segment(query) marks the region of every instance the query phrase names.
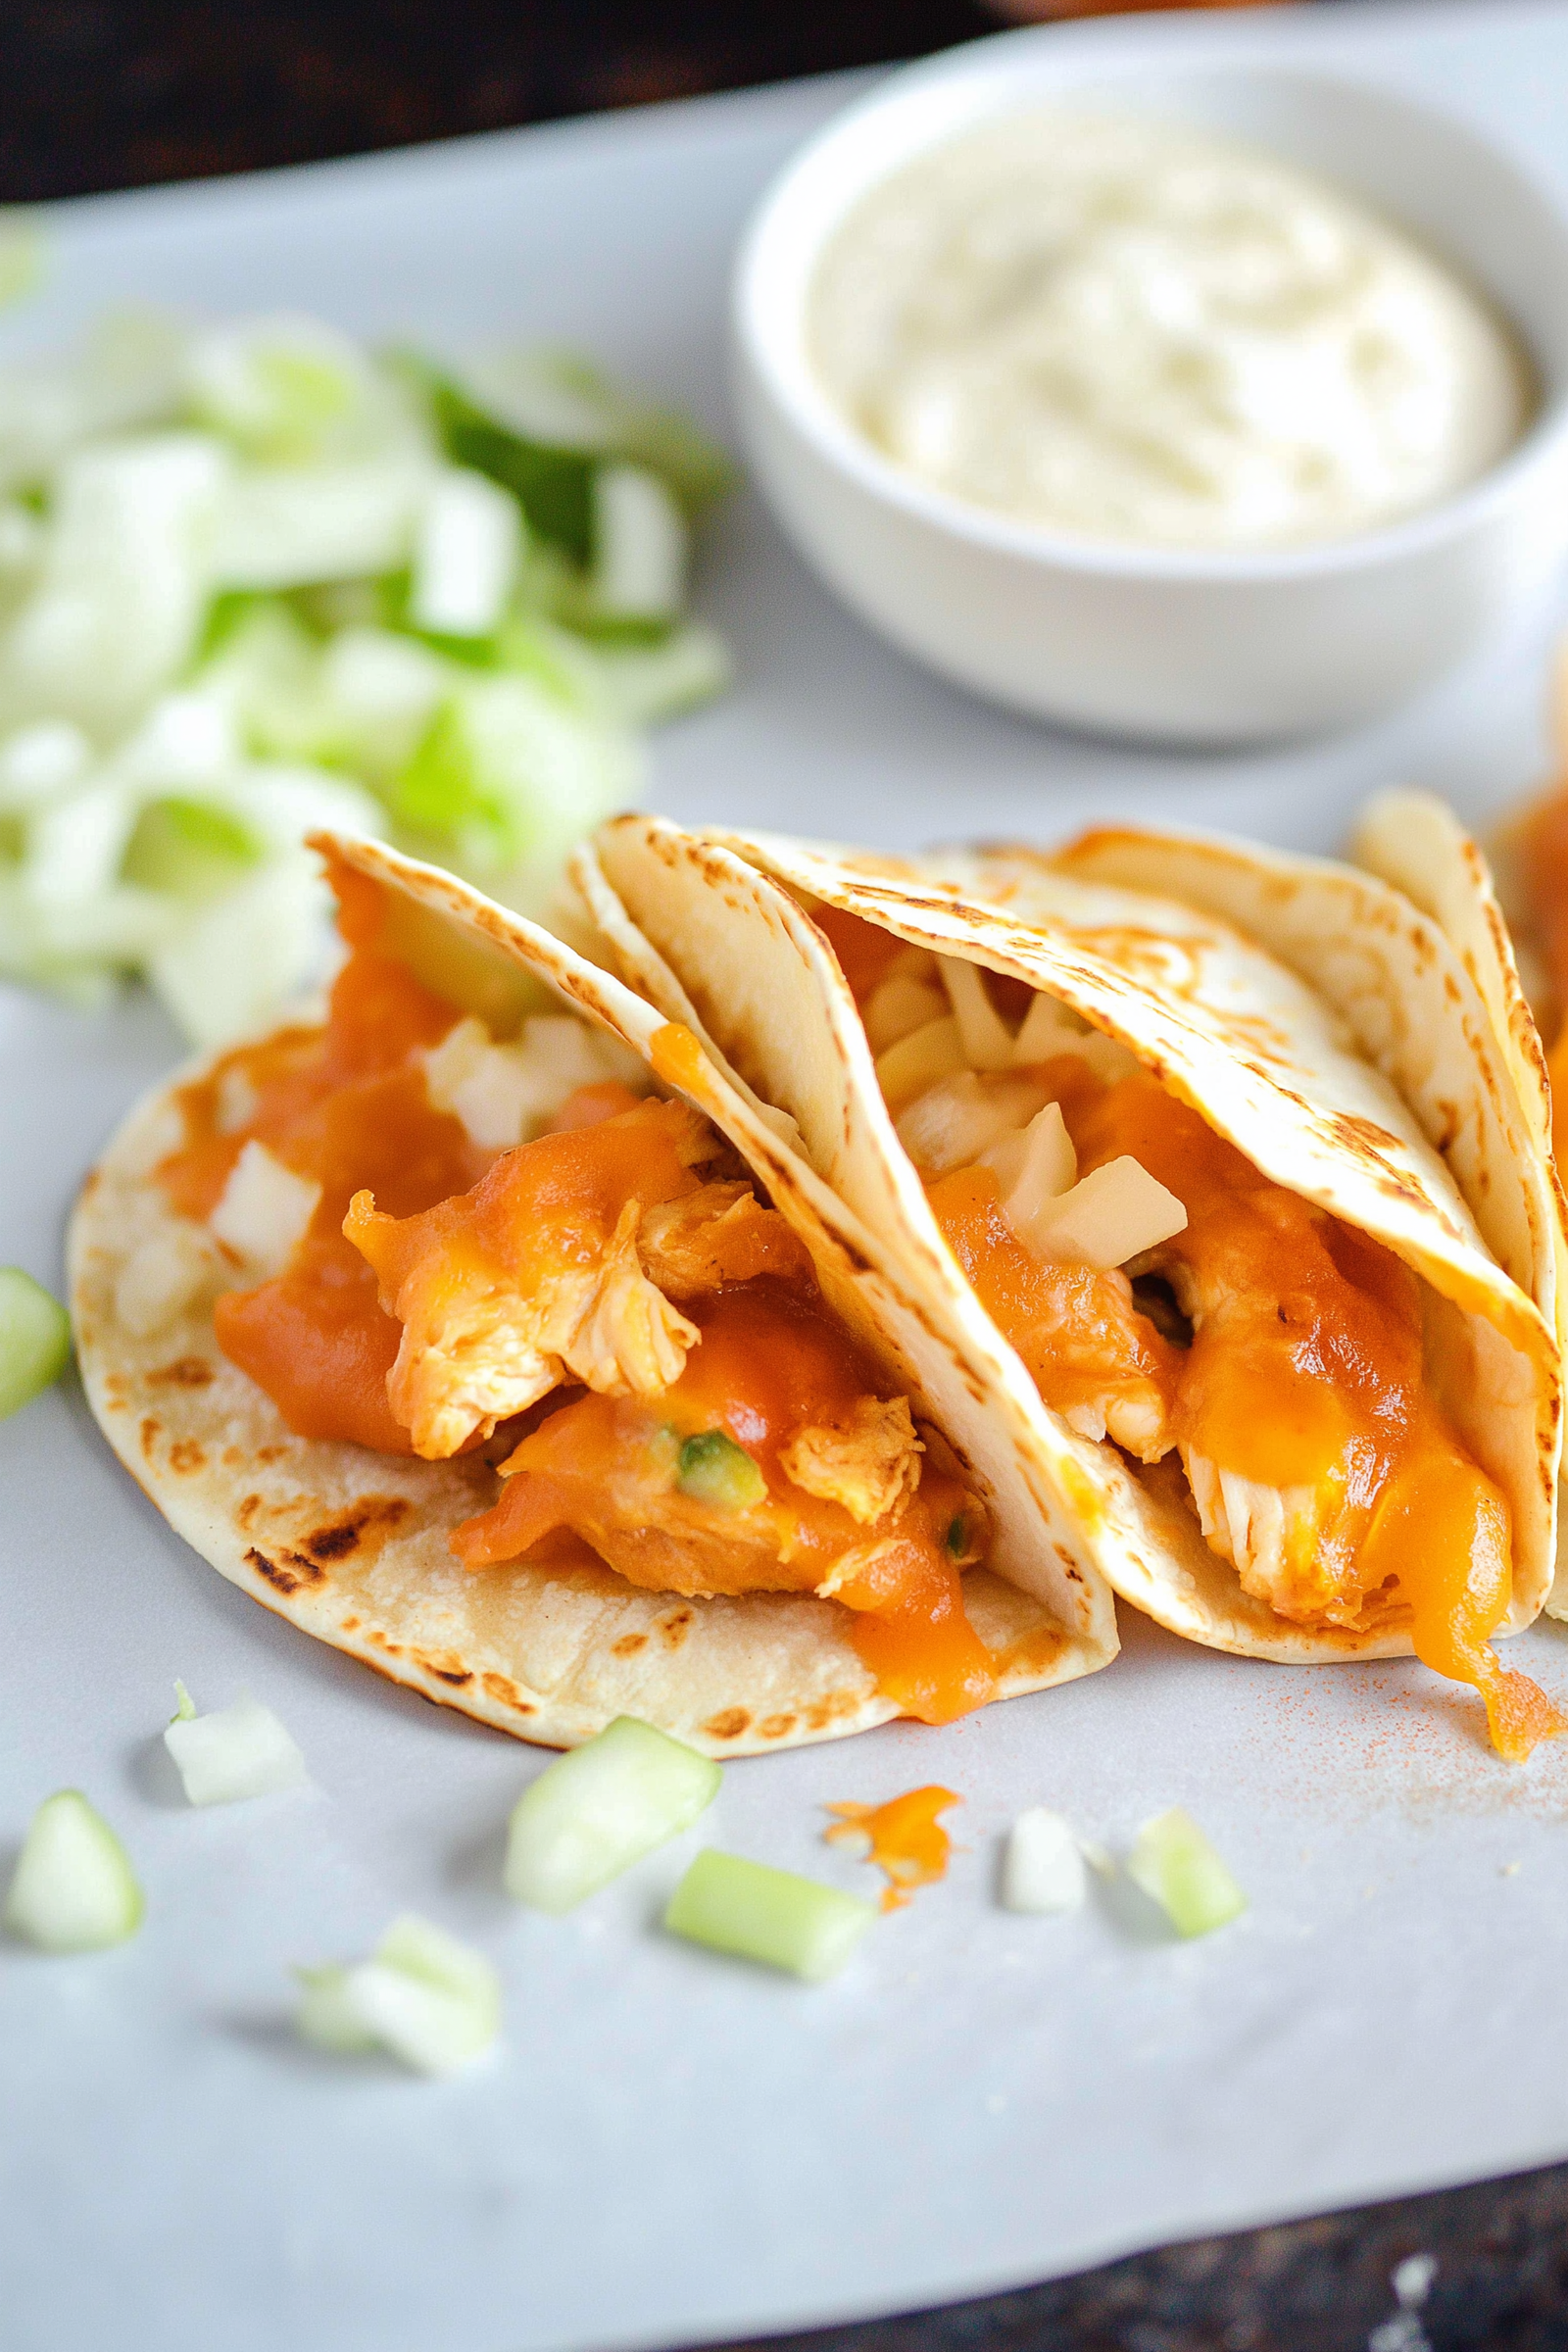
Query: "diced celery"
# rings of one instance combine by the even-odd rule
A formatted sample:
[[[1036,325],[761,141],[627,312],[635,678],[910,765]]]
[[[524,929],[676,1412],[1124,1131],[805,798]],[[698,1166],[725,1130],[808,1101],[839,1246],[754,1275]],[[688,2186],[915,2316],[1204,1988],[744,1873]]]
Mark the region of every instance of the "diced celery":
[[[430,479],[428,465],[399,455],[298,466],[257,466],[237,469],[216,509],[210,562],[213,578],[223,588],[268,590],[385,573],[407,563]]]
[[[188,1036],[198,1044],[224,1044],[252,1027],[269,1011],[304,986],[318,970],[324,944],[323,923],[328,898],[316,861],[307,852],[278,854],[232,892],[202,906],[173,939],[151,954],[146,967],[151,985]]]
[[[684,416],[625,392],[594,361],[575,351],[543,351],[497,355],[466,367],[467,389],[502,420],[545,441],[595,450],[645,466],[666,481],[688,515],[695,515],[726,494],[733,485],[736,471],[726,454]]]
[[[518,570],[521,548],[520,512],[516,500],[483,474],[468,468],[453,467],[443,470],[432,487],[416,530],[408,616],[415,627],[443,637],[477,638],[489,637],[500,621]]]
[[[1059,1814],[1043,1807],[1032,1807],[1019,1814],[1008,1837],[1004,1867],[1003,1900],[1005,1907],[1018,1913],[1048,1915],[1070,1911],[1082,1906],[1086,1891],[1085,1862],[1069,1823]]]
[[[381,2046],[416,2072],[444,2076],[479,2056],[493,2044],[500,2027],[500,1985],[494,1970],[482,1956],[423,1919],[409,1913],[394,1922],[370,1962],[297,1972],[305,1988],[297,2022],[302,2037],[339,2054]]]
[[[609,648],[596,644],[591,655],[600,696],[612,714],[628,725],[651,725],[697,707],[728,689],[734,669],[727,646],[717,632],[696,622],[674,629],[658,646]]]
[[[314,456],[350,420],[367,398],[367,361],[351,341],[315,319],[290,317],[261,317],[215,328],[193,339],[186,364],[188,396],[197,420],[230,440],[247,456],[273,461],[297,461]]]
[[[229,1708],[203,1715],[184,1712],[189,1697],[178,1685],[182,1701],[181,1712],[164,1733],[165,1743],[179,1772],[187,1798],[194,1807],[234,1802],[309,1785],[306,1763],[295,1741],[273,1712],[245,1693]]]
[[[122,878],[138,886],[186,899],[208,899],[227,889],[261,857],[261,846],[237,815],[195,798],[172,796],[146,804],[137,819],[122,863]]]
[[[40,579],[0,645],[0,727],[36,717],[68,718],[107,740],[137,718],[148,698],[174,676],[195,647],[206,590],[205,542],[227,465],[221,446],[202,435],[169,433],[81,449],[61,467],[48,525]]]
[[[420,361],[406,362],[421,382],[442,443],[454,464],[475,469],[510,491],[519,504],[530,529],[563,549],[579,566],[588,564],[592,552],[592,496],[593,457],[584,450],[553,445],[508,428],[475,404],[454,380]]]
[[[684,1494],[726,1512],[740,1512],[765,1499],[766,1483],[757,1462],[721,1430],[714,1429],[691,1437],[681,1446],[676,1482]]]
[[[663,1918],[669,1932],[722,1952],[755,1960],[816,1983],[837,1974],[878,1915],[873,1905],[810,1880],[713,1849],[706,1849],[696,1857],[674,1892]]]
[[[1248,1900],[1227,1867],[1189,1813],[1176,1806],[1146,1823],[1140,1831],[1126,1865],[1127,1876],[1164,1909],[1181,1937],[1200,1936],[1231,1922],[1248,1908]]]
[[[574,711],[522,676],[478,677],[456,688],[444,702],[391,796],[392,811],[408,825],[445,844],[449,860],[490,882],[517,873],[535,901],[547,894],[573,840],[630,796],[641,769],[634,738]]]
[[[33,1816],[13,1877],[4,1911],[5,1927],[48,1951],[63,1954],[104,1948],[128,1938],[140,1927],[144,1900],[121,1841],[79,1790],[65,1789],[45,1799]]]
[[[58,1380],[71,1359],[71,1323],[64,1307],[37,1282],[18,1266],[0,1267],[0,1420],[14,1413]]]
[[[594,479],[594,556],[591,587],[601,613],[669,620],[678,612],[683,602],[688,552],[686,527],[676,503],[661,477],[645,468],[621,463],[600,466]]]
[[[505,1890],[515,1900],[560,1915],[612,1881],[637,1860],[689,1827],[715,1796],[722,1777],[719,1765],[636,1718],[622,1715],[593,1739],[547,1767],[524,1791],[513,1812],[504,1876]]]
[[[175,1678],[173,1687],[176,1694],[176,1714],[171,1721],[177,1723],[189,1722],[197,1718],[198,1711],[188,1690],[182,1680]]]

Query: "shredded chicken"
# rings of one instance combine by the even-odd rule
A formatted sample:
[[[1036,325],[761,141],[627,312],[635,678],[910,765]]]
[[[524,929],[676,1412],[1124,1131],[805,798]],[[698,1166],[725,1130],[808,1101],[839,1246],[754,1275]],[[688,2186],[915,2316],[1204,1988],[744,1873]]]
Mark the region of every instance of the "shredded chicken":
[[[1339,1477],[1277,1490],[1221,1468],[1192,1448],[1182,1447],[1183,1461],[1204,1538],[1212,1549],[1235,1567],[1244,1591],[1293,1621],[1358,1625],[1363,1618],[1366,1595],[1355,1576],[1353,1530],[1348,1523],[1346,1491]]]
[[[899,1396],[885,1401],[866,1396],[856,1402],[849,1424],[808,1427],[798,1431],[780,1452],[780,1462],[790,1480],[811,1495],[840,1504],[862,1526],[902,1511],[918,1487],[924,1448],[915,1433],[906,1397]]]
[[[598,1260],[553,1268],[526,1292],[482,1266],[466,1268],[427,1286],[425,1298],[408,1301],[403,1337],[387,1390],[394,1413],[411,1432],[416,1453],[425,1458],[447,1458],[477,1433],[488,1437],[499,1421],[521,1412],[568,1376],[605,1395],[656,1396],[675,1382],[699,1334],[645,1274],[636,1250],[641,1203],[627,1201]]]
[[[694,1193],[647,1210],[637,1238],[642,1264],[650,1280],[670,1298],[690,1298],[769,1273],[795,1279],[810,1278],[808,1253],[779,1213],[762,1205],[746,1182],[709,1183]]]

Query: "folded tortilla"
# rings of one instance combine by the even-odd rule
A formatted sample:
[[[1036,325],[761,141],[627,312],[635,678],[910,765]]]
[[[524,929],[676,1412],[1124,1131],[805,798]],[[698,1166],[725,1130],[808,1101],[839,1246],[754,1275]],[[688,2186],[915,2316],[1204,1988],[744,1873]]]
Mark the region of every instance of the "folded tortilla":
[[[1438,923],[1371,873],[1200,837],[1102,828],[1053,858],[1023,848],[954,854],[913,862],[763,836],[690,835],[657,818],[614,819],[576,863],[577,884],[629,981],[667,1008],[666,966],[710,1042],[747,1085],[797,1119],[813,1167],[871,1229],[902,1233],[911,1281],[970,1328],[981,1307],[900,1133],[911,1104],[884,1102],[883,1086],[927,1049],[885,1028],[898,1004],[865,999],[864,1015],[884,1024],[875,1058],[847,971],[824,934],[854,916],[915,955],[881,969],[897,988],[945,992],[923,1033],[945,1066],[974,1102],[1013,1087],[1035,1048],[1151,1079],[1267,1184],[1266,1199],[1304,1203],[1321,1244],[1398,1277],[1420,1365],[1410,1393],[1435,1433],[1432,1462],[1465,1463],[1492,1531],[1496,1604],[1485,1631],[1515,1631],[1538,1614],[1550,1584],[1561,1416],[1556,1319],[1557,1211],[1527,1114],[1477,983]],[[1325,1569],[1320,1596],[1272,1572],[1305,1523],[1301,1489],[1281,1493],[1154,1438],[1143,1449],[1131,1422],[1054,1408],[1011,1349],[1007,1395],[1030,1411],[1040,1471],[1076,1515],[1097,1566],[1118,1592],[1176,1632],[1241,1654],[1296,1662],[1409,1653],[1419,1563],[1358,1592],[1351,1557],[1342,1591]],[[1494,1732],[1523,1753],[1546,1722],[1507,1729],[1509,1678],[1476,1648],[1477,1603],[1455,1598],[1451,1630],[1488,1694]],[[809,1044],[774,1008],[791,962],[813,974],[819,1017]],[[1139,1280],[1188,1281],[1178,1253],[1154,1245],[1129,1259]],[[1044,1151],[1052,1084],[1040,1084],[1028,1127]],[[1159,1200],[1129,1178],[1136,1215],[1160,1216]],[[1374,1525],[1393,1487],[1367,1486]],[[1209,1308],[1177,1298],[1200,1336]],[[1005,1143],[997,1166],[1016,1171],[1018,1147]],[[1042,1233],[1057,1212],[1031,1196]],[[963,970],[999,976],[977,994]]]
[[[1568,1363],[1568,1211],[1553,1143],[1554,1093],[1536,1007],[1551,1041],[1557,1103],[1568,1103],[1568,1057],[1564,1054],[1563,981],[1541,924],[1541,890],[1558,885],[1560,868],[1544,873],[1529,837],[1541,814],[1563,806],[1561,792],[1530,806],[1499,831],[1490,858],[1447,806],[1431,795],[1402,789],[1380,794],[1362,811],[1350,835],[1348,856],[1402,893],[1443,932],[1478,992],[1514,1091],[1536,1163],[1542,1173],[1552,1203],[1556,1266],[1556,1325],[1560,1350]],[[1568,1618],[1568,1560],[1563,1481],[1559,1476],[1556,1568],[1545,1610],[1555,1618]]]
[[[130,1114],[84,1187],[69,1240],[73,1308],[86,1395],[110,1444],[176,1531],[230,1581],[299,1627],[425,1696],[534,1742],[569,1746],[629,1712],[712,1754],[758,1753],[860,1731],[906,1711],[856,1646],[857,1611],[812,1590],[700,1591],[679,1567],[674,1590],[617,1572],[578,1534],[541,1541],[523,1557],[474,1569],[459,1563],[450,1540],[529,1483],[497,1477],[496,1441],[536,1450],[573,1402],[659,1415],[657,1385],[631,1389],[605,1315],[586,1316],[534,1404],[515,1417],[516,1350],[440,1384],[472,1338],[416,1346],[421,1326],[393,1281],[402,1336],[395,1369],[356,1404],[375,1443],[301,1433],[286,1361],[270,1381],[290,1409],[222,1352],[214,1322],[240,1334],[260,1277],[294,1266],[317,1231],[308,1178],[247,1134],[263,1085],[320,1051],[315,1014],[180,1072]],[[792,1281],[872,1372],[893,1435],[893,1500],[855,1506],[872,1536],[954,1481],[978,1509],[953,1521],[949,1544],[962,1573],[962,1615],[982,1645],[996,1697],[1043,1689],[1103,1666],[1117,1650],[1113,1598],[1037,1457],[1030,1409],[993,1336],[948,1314],[909,1280],[901,1250],[869,1227],[806,1164],[795,1130],[645,998],[604,969],[610,955],[585,923],[572,944],[486,901],[451,876],[369,843],[324,837],[316,846],[379,890],[375,953],[416,978],[432,1042],[399,1063],[396,1085],[438,1101],[448,1145],[476,1171],[529,1158],[503,1152],[506,1102],[532,1066],[506,1059],[522,1016],[544,1014],[558,1051],[570,1014],[611,1044],[598,1064],[565,1038],[574,1077],[636,1065],[639,1092],[663,1096],[683,1139],[708,1130],[672,1110],[682,1100],[712,1124],[756,1182],[710,1188],[720,1207],[756,1193],[766,1261],[807,1253]],[[617,1227],[617,1276],[640,1314],[693,1361],[691,1324],[650,1283],[642,1226],[633,1245]],[[689,1494],[740,1465],[741,1488],[723,1491],[738,1552],[760,1480],[742,1448],[702,1438]],[[383,1217],[367,1190],[352,1204],[389,1299],[384,1252],[423,1248],[421,1216]],[[847,1493],[831,1428],[800,1476],[816,1499]],[[815,1036],[816,1004],[802,975],[793,982],[802,1033]],[[499,1383],[482,1417],[471,1403],[481,1373]],[[467,1449],[454,1450],[451,1417],[468,1410]],[[408,1172],[389,1164],[375,1190]]]

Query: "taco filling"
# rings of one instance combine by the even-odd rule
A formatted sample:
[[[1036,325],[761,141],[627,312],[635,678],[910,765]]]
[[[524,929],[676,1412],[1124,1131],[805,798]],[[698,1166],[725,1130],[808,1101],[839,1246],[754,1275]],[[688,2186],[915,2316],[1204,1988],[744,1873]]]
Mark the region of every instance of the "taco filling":
[[[1565,1727],[1534,1683],[1502,1668],[1489,1643],[1512,1596],[1511,1529],[1507,1500],[1456,1435],[1426,1358],[1423,1284],[1392,1250],[1266,1177],[1127,1052],[1023,982],[911,947],[860,917],[822,906],[812,915],[831,942],[861,1012],[885,1099],[944,1236],[976,1294],[1053,1408],[1082,1437],[1112,1443],[1155,1484],[1180,1486],[1211,1549],[1233,1567],[1244,1591],[1291,1623],[1362,1632],[1405,1624],[1422,1661],[1482,1692],[1494,1744],[1512,1759]]]
[[[218,1346],[271,1397],[296,1434],[433,1460],[480,1450],[499,1477],[494,1505],[453,1530],[450,1548],[470,1571],[595,1558],[636,1586],[690,1596],[803,1591],[849,1609],[859,1655],[905,1713],[943,1722],[994,1695],[992,1658],[964,1616],[960,1572],[985,1556],[990,1529],[937,1431],[920,1423],[823,1302],[807,1250],[708,1121],[681,1101],[656,1098],[642,1061],[557,1004],[503,1043],[411,969],[397,952],[388,898],[376,881],[334,862],[340,928],[349,949],[321,1026],[299,1026],[228,1054],[178,1097],[185,1134],[157,1176],[173,1208],[205,1223],[242,1282],[216,1300]]]

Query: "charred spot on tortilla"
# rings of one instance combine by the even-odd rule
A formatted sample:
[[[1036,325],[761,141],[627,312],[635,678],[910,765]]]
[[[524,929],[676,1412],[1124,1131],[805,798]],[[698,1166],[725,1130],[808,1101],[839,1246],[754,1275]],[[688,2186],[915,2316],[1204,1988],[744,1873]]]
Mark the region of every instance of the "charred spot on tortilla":
[[[343,1518],[318,1528],[299,1540],[299,1549],[319,1565],[345,1559],[368,1544],[386,1540],[410,1515],[413,1506],[405,1496],[369,1495],[361,1497]]]
[[[410,1652],[414,1662],[436,1679],[453,1688],[461,1688],[474,1680],[472,1671],[448,1652],[431,1654],[415,1649]]]
[[[205,1466],[206,1460],[205,1450],[199,1442],[193,1439],[182,1439],[172,1443],[169,1452],[169,1466],[175,1474],[184,1476],[193,1474]]]
[[[211,1385],[216,1376],[214,1368],[204,1357],[186,1355],[145,1375],[148,1387],[172,1386],[187,1390],[201,1389]]]
[[[285,1552],[281,1560],[274,1560],[255,1546],[245,1553],[246,1559],[266,1581],[285,1596],[292,1595],[303,1588],[321,1584],[325,1581],[324,1572],[314,1562],[295,1552]]]
[[[712,1739],[726,1742],[739,1739],[750,1727],[752,1719],[748,1710],[740,1706],[721,1711],[706,1721],[702,1728]]]

